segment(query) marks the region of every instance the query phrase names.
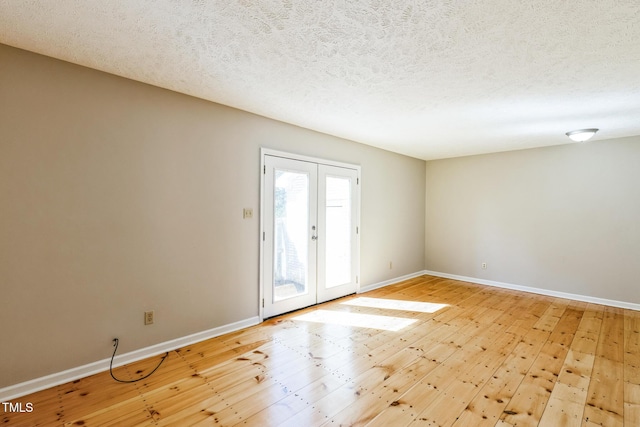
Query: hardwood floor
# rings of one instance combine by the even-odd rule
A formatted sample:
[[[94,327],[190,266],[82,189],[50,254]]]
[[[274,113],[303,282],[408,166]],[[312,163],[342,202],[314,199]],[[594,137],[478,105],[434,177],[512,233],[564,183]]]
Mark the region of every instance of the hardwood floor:
[[[266,321],[260,325],[173,351],[158,371],[142,383],[118,384],[106,372],[17,399],[12,402],[33,403],[32,413],[0,413],[5,426],[207,426],[214,425],[235,426],[475,426],[640,426],[640,312],[518,292],[427,276],[423,276],[367,293],[353,296]],[[116,369],[116,376],[133,379],[142,376],[157,364],[158,357]],[[405,310],[384,308],[384,302],[368,298],[436,303],[401,307]],[[348,325],[353,322],[384,329]],[[296,319],[306,314],[314,321]]]

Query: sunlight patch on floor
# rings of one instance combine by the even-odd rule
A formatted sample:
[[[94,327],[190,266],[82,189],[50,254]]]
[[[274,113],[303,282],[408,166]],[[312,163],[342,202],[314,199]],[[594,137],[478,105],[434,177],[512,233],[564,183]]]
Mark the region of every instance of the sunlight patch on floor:
[[[398,331],[416,322],[417,319],[404,318],[387,316],[357,313],[326,310],[317,310],[292,318],[294,320],[330,324],[377,329],[391,331]]]
[[[340,303],[342,304],[356,306],[407,311],[429,313],[433,313],[448,306],[448,304],[443,304],[424,302],[389,299],[361,297]]]

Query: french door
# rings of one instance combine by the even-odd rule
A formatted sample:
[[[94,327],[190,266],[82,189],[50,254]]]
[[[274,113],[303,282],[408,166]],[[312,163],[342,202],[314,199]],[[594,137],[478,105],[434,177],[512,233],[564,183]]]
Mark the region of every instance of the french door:
[[[357,288],[359,257],[358,233],[359,187],[358,166],[320,163],[314,159],[289,158],[282,155],[263,154],[262,217],[263,238],[262,255],[262,285],[263,319],[356,292]]]

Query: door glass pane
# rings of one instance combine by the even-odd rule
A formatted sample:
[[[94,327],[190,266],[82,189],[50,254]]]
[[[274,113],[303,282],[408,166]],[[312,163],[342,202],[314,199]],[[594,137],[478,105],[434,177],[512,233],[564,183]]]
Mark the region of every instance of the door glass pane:
[[[274,211],[274,276],[273,288],[274,302],[308,293],[308,268],[307,261],[308,257],[309,209],[309,177],[307,173],[295,172],[275,169]]]
[[[326,287],[330,288],[351,282],[351,199],[350,193],[351,187],[351,180],[347,178],[327,176],[326,181],[326,259]]]

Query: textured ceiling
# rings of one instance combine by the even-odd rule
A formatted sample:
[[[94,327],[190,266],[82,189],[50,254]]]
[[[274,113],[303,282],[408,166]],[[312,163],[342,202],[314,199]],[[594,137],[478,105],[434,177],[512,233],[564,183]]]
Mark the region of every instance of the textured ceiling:
[[[424,159],[431,159],[568,143],[564,133],[577,128],[600,127],[596,140],[640,134],[640,3],[636,0],[457,0],[322,0],[155,0],[20,0],[0,0],[0,42],[143,82],[181,92],[293,124]]]

